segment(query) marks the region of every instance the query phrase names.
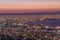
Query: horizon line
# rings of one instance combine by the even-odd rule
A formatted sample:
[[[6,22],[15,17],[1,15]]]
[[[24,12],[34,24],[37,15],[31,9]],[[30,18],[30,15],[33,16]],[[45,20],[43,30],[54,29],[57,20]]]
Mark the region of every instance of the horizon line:
[[[60,15],[60,11],[56,11],[58,12],[38,12],[26,13],[0,13],[0,15]]]

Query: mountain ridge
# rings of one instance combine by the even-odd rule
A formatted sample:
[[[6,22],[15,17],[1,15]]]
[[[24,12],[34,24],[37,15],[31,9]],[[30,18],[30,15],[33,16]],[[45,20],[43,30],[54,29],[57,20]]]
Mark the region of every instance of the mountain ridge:
[[[35,12],[23,13],[0,13],[0,15],[60,15],[60,11],[56,11],[58,12]]]

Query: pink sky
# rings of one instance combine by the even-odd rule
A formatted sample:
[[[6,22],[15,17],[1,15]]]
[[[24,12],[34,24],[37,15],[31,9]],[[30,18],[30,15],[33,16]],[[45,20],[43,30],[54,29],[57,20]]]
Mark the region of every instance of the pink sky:
[[[60,10],[60,0],[0,0],[0,12],[26,12],[39,11],[53,11]]]

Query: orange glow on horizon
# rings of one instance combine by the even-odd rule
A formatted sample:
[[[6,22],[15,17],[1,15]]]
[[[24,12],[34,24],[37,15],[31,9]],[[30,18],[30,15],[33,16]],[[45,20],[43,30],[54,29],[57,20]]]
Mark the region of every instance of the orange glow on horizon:
[[[13,11],[17,10],[20,11],[18,10],[23,11],[37,11],[35,10],[39,11],[43,11],[48,10],[46,11],[51,10],[60,10],[60,4],[29,4],[31,5],[27,4],[26,5],[22,4],[18,4],[20,5],[14,4],[16,5],[12,4],[7,5],[9,4],[5,5],[0,5],[0,11],[8,11],[6,10],[10,11],[8,10],[15,10]]]

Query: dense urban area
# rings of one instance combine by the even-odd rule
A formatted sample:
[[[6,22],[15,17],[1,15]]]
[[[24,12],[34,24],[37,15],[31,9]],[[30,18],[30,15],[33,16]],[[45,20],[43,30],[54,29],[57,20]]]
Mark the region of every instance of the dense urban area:
[[[0,15],[0,40],[60,40],[60,15]]]

